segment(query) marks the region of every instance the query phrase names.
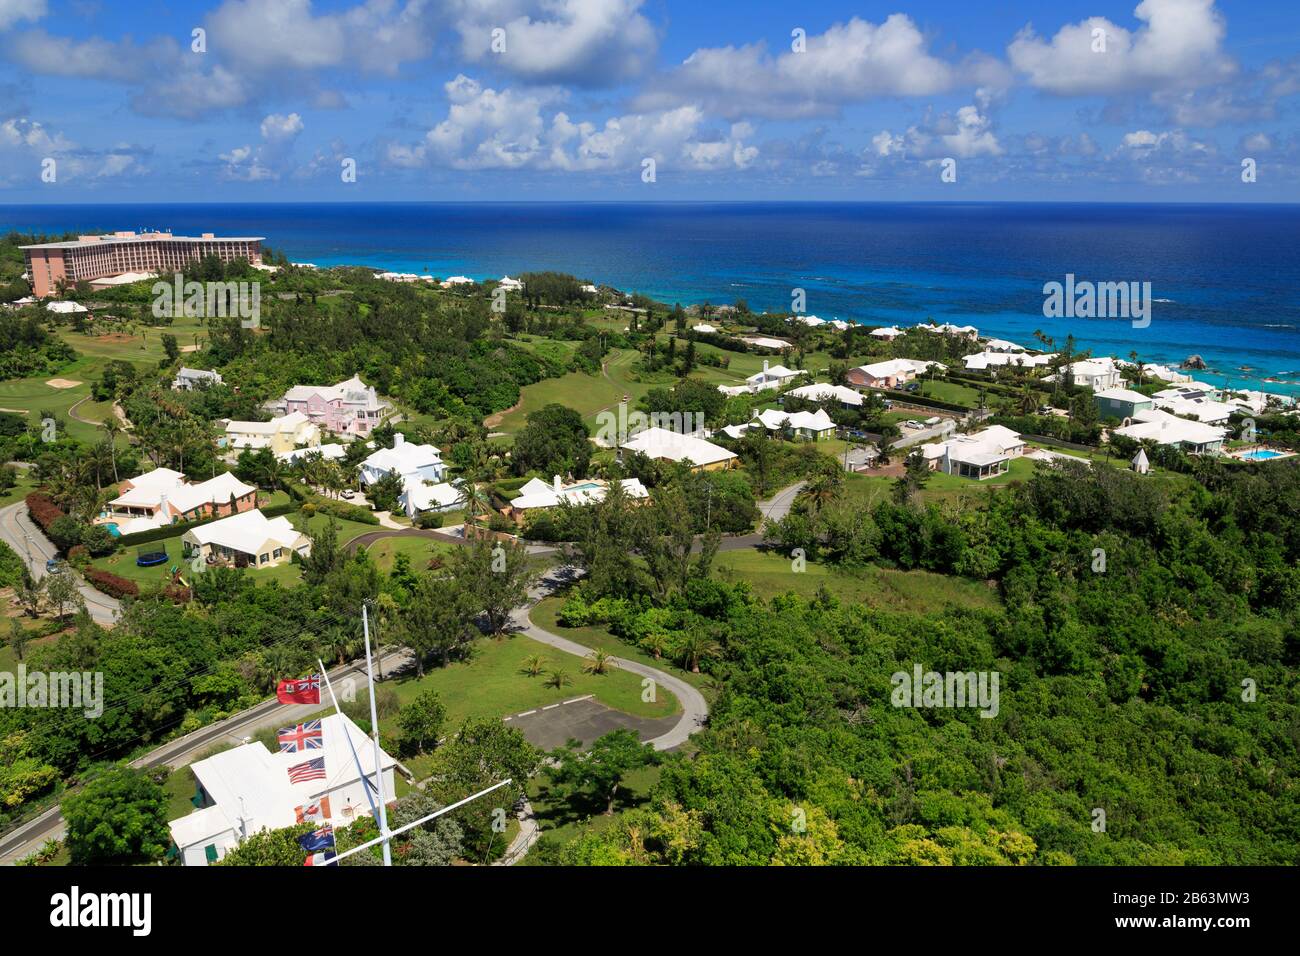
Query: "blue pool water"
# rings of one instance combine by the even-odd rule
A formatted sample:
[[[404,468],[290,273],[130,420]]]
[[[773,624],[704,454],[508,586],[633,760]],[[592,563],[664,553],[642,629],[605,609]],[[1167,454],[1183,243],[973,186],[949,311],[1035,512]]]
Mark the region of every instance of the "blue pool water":
[[[1276,451],[1263,449],[1257,449],[1246,453],[1240,456],[1242,460],[1255,461],[1259,461],[1287,457],[1285,454]]]
[[[121,535],[121,533],[116,523],[110,522],[104,524],[112,536],[117,537]]]

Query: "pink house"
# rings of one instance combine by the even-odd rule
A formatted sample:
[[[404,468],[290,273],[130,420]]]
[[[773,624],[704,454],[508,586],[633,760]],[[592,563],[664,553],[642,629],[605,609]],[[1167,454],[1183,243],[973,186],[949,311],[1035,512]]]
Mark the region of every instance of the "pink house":
[[[353,437],[367,435],[382,422],[390,406],[379,399],[375,389],[355,377],[332,386],[293,386],[284,396],[283,402],[285,414],[301,412],[315,424],[335,435]]]

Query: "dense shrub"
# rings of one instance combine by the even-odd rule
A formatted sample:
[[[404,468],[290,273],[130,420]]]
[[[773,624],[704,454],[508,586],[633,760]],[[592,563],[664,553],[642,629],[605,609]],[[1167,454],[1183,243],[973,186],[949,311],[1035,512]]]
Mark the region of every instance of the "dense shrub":
[[[41,492],[33,492],[26,496],[25,502],[30,516],[42,529],[48,532],[50,526],[58,519],[66,516],[49,495]]]
[[[435,529],[440,528],[444,525],[446,517],[444,513],[436,511],[427,511],[419,513],[416,517],[415,522],[416,526],[422,529]]]
[[[88,582],[97,589],[110,596],[117,598],[138,596],[139,588],[134,582],[113,573],[97,569],[91,568],[84,573]]]
[[[367,508],[345,502],[318,497],[312,497],[309,502],[314,508],[314,513],[330,515],[342,519],[370,525],[379,525],[379,519]],[[263,512],[270,515],[270,509]]]

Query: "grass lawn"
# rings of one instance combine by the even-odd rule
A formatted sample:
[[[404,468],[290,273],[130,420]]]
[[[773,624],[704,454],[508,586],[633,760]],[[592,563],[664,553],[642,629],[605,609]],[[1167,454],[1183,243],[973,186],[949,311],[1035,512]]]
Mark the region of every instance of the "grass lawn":
[[[971,407],[977,407],[979,403],[979,390],[969,386],[952,382],[923,380],[919,390],[921,396]]]
[[[634,408],[637,401],[652,386],[631,380],[631,370],[639,355],[631,349],[615,349],[606,356],[604,371],[598,375],[576,372],[538,382],[523,389],[519,406],[504,415],[500,423],[490,430],[512,436],[523,428],[528,414],[539,410],[547,404],[557,403],[579,411],[590,427],[595,428],[597,412],[616,407],[626,393],[629,397],[629,405]]]
[[[386,573],[391,571],[398,554],[406,554],[411,562],[411,567],[418,572],[426,570],[430,559],[436,555],[447,555],[457,546],[427,538],[417,537],[398,537],[382,539],[369,546],[368,553],[380,570]]]
[[[756,594],[766,600],[790,591],[809,599],[824,585],[837,599],[880,609],[934,614],[950,604],[966,608],[997,608],[1001,603],[998,593],[981,582],[919,570],[908,571],[872,566],[843,571],[809,561],[802,573],[794,573],[790,559],[781,555],[753,550],[720,553],[714,564],[721,580],[748,583]]]
[[[568,627],[559,623],[558,616],[565,599],[562,595],[542,599],[530,612],[530,617],[538,627],[588,647],[604,649],[611,654],[651,666],[672,674],[698,688],[704,688],[707,679],[705,675],[689,673],[667,660],[657,660],[638,647],[621,639],[604,628],[596,626],[580,627]]]
[[[0,507],[7,506],[23,499],[36,488],[36,483],[30,478],[30,469],[15,468],[17,481],[14,487],[8,490],[0,493]]]
[[[426,671],[422,678],[411,677],[391,683],[403,705],[430,688],[438,693],[447,710],[446,730],[451,733],[467,720],[487,717],[500,718],[590,694],[608,706],[641,717],[665,717],[681,712],[677,698],[662,688],[653,704],[641,701],[641,677],[615,668],[602,675],[584,674],[581,660],[519,634],[499,640],[484,638],[475,643],[471,659]],[[547,670],[562,669],[573,681],[560,690],[546,685],[545,676],[531,677],[523,673],[524,660],[538,654],[548,661]],[[430,757],[422,755],[406,762],[418,779],[427,775]],[[399,734],[395,717],[380,718],[381,733]]]

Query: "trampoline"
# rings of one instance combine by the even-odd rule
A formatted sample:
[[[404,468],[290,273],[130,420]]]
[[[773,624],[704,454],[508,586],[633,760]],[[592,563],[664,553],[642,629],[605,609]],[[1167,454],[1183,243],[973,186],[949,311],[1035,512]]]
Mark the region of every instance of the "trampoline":
[[[165,550],[150,550],[147,546],[137,549],[136,565],[142,567],[150,567],[162,564],[168,562],[168,556]]]

